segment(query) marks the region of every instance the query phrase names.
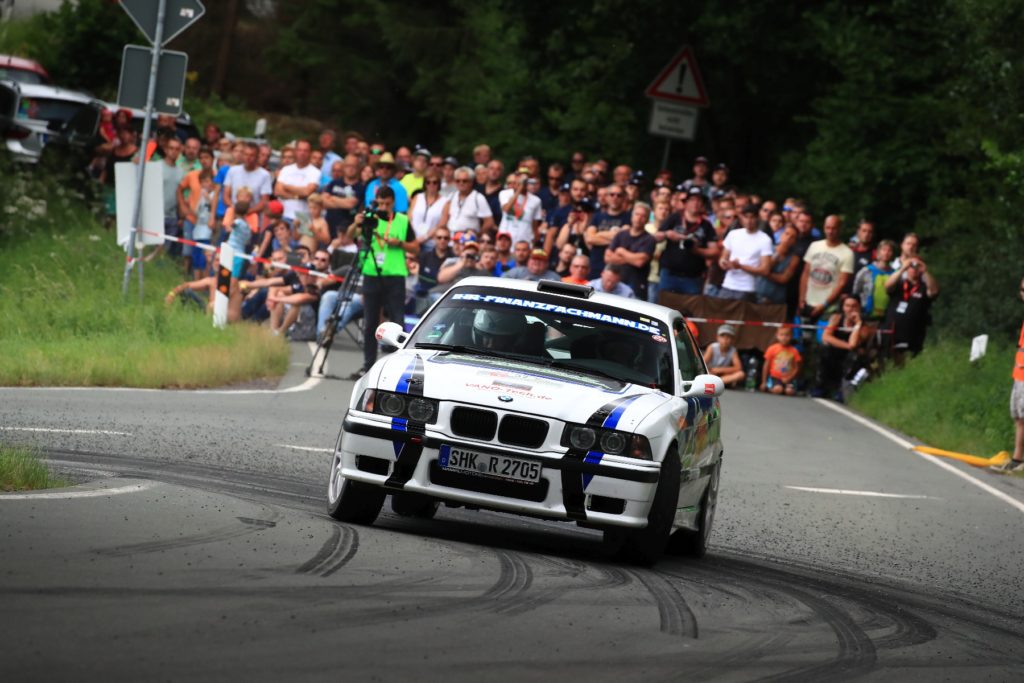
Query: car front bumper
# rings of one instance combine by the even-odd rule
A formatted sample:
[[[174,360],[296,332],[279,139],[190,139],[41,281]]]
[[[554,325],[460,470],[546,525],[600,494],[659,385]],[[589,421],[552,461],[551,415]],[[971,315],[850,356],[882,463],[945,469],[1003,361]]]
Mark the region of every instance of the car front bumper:
[[[346,415],[338,448],[344,478],[381,486],[392,492],[415,492],[454,502],[551,519],[574,520],[596,526],[645,527],[659,477],[660,464],[648,461],[638,461],[634,464],[615,461],[587,462],[569,452],[519,450],[452,436],[441,431],[437,425],[428,425],[421,434],[395,426],[388,417],[353,410]],[[526,484],[490,477],[450,472],[441,468],[437,461],[443,445],[471,450],[479,453],[504,455],[541,462],[541,480],[536,484]]]

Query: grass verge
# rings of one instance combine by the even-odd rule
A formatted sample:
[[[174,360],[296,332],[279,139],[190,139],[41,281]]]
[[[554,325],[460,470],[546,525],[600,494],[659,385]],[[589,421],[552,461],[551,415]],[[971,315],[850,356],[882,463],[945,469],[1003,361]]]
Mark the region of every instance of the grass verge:
[[[1002,450],[1012,451],[1014,434],[1008,408],[1014,348],[1004,343],[990,343],[987,356],[972,364],[968,359],[970,342],[945,341],[929,347],[899,370],[893,369],[863,387],[851,399],[851,406],[877,420],[937,448],[986,457],[991,456]]]
[[[133,276],[128,302],[120,296],[125,253],[116,245],[114,232],[97,223],[89,209],[79,204],[61,206],[51,200],[47,214],[34,221],[31,228],[0,236],[0,253],[5,254],[5,267],[0,270],[0,379],[1,385],[118,386],[141,387],[206,387],[280,376],[288,369],[287,342],[270,335],[268,329],[242,324],[223,330],[213,329],[211,318],[204,311],[179,306],[165,307],[162,298],[170,288],[183,280],[179,264],[164,258],[145,264],[145,302],[139,303],[137,276]]]
[[[0,444],[0,491],[13,491],[34,490],[69,486],[70,482],[52,475],[47,467],[31,449]]]

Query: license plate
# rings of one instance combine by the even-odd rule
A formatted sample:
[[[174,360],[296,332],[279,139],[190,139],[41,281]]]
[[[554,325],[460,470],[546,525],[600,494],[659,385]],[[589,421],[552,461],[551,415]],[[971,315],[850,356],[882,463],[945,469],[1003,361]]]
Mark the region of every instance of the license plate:
[[[438,461],[440,467],[446,470],[495,478],[522,483],[535,483],[540,480],[541,466],[540,462],[510,456],[482,453],[442,444]]]

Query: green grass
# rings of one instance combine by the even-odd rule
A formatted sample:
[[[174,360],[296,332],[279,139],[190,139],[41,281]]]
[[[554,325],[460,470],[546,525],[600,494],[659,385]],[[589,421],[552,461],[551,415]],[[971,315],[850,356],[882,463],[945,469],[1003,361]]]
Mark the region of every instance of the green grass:
[[[71,484],[67,481],[53,476],[45,464],[41,462],[36,453],[30,449],[0,444],[0,491],[11,491],[32,490],[63,487]]]
[[[215,386],[283,375],[289,361],[287,344],[264,329],[242,323],[221,331],[212,327],[211,317],[198,309],[164,306],[163,296],[183,278],[180,266],[166,257],[145,265],[145,303],[139,303],[137,276],[133,275],[129,299],[125,302],[120,294],[125,254],[115,243],[115,231],[104,229],[78,199],[56,200],[51,192],[46,213],[0,236],[0,252],[5,256],[0,275],[0,385],[122,386],[141,387],[192,387]],[[21,191],[35,193],[39,188],[31,180],[20,185]]]
[[[202,133],[206,124],[214,122],[224,131],[242,137],[252,137],[256,121],[260,118],[267,118],[268,125],[266,137],[274,147],[278,148],[296,139],[305,138],[315,142],[320,131],[331,126],[324,122],[315,119],[270,112],[259,112],[247,109],[243,103],[236,101],[225,102],[216,97],[204,98],[190,94],[186,96],[184,107]]]
[[[1004,344],[989,344],[988,355],[973,364],[968,361],[970,343],[945,341],[925,349],[917,358],[909,360],[902,370],[892,369],[866,385],[852,397],[851,405],[865,414],[933,447],[985,457],[989,457],[1002,450],[1013,451],[1013,423],[1009,416],[1009,396],[1012,385],[1010,374],[1013,362],[1014,349]]]

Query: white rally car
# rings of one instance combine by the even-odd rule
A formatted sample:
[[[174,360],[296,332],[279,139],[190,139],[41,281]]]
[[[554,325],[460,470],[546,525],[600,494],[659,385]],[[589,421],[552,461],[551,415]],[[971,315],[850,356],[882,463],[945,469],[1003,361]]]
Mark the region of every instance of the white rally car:
[[[605,539],[624,559],[651,565],[665,552],[704,555],[714,516],[723,449],[720,434],[721,379],[709,374],[681,314],[665,307],[593,291],[590,287],[547,281],[535,282],[489,278],[466,278],[447,292],[408,335],[395,323],[382,323],[376,337],[399,350],[380,359],[355,385],[334,454],[329,483],[328,512],[340,521],[371,524],[390,493],[395,513],[431,518],[440,504],[510,512],[604,529]]]

